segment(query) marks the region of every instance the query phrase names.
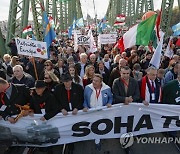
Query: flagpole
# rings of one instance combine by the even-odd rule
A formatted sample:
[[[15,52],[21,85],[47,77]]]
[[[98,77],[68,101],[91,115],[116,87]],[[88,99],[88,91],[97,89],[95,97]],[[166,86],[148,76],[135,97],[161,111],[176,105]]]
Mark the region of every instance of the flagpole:
[[[95,4],[94,0],[93,1],[94,10],[95,16],[95,21],[96,33],[96,37],[97,35],[97,14],[95,8]]]
[[[32,57],[32,60],[34,68],[36,80],[38,80],[38,77],[37,70],[34,57]]]
[[[88,15],[88,6],[87,8],[87,26],[89,26],[89,22]],[[85,0],[85,4],[87,1]]]

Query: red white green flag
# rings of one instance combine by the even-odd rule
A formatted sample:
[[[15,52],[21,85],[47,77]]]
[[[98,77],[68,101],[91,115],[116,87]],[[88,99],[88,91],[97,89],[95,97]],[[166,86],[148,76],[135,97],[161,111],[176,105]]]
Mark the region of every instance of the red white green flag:
[[[32,35],[33,33],[32,27],[30,26],[28,26],[24,28],[23,31],[23,35],[22,33],[24,39],[25,37],[26,39],[27,35]]]
[[[156,13],[155,15],[153,15],[147,19],[134,26],[127,31],[123,36],[121,39],[119,39],[117,47],[123,52],[126,48],[129,48],[135,45],[142,45],[146,46],[148,45],[150,40],[151,40],[152,32],[154,31],[157,15]]]

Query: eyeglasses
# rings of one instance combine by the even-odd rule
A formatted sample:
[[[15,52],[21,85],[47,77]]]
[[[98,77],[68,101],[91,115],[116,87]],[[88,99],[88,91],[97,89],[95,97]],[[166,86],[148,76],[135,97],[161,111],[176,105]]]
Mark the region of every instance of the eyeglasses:
[[[50,65],[44,65],[47,66],[52,66]]]

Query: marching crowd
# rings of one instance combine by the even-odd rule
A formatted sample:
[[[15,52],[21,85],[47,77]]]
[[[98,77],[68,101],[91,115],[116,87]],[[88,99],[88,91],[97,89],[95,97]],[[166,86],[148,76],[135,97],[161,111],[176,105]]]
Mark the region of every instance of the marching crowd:
[[[149,106],[149,103],[180,104],[180,48],[175,45],[176,39],[173,40],[173,50],[174,54],[171,59],[165,56],[164,53],[167,44],[164,43],[163,48],[160,68],[157,69],[149,64],[154,52],[152,44],[145,46],[134,46],[121,53],[118,49],[114,49],[112,44],[102,45],[101,49],[98,48],[96,52],[92,53],[89,51],[87,46],[78,46],[77,52],[74,51],[73,46],[73,41],[64,37],[52,43],[50,50],[50,59],[48,60],[37,58],[29,57],[17,54],[17,49],[14,41],[10,42],[11,54],[6,54],[2,57],[2,61],[0,65],[0,118],[15,124],[16,120],[13,116],[19,114],[20,110],[19,106],[29,105],[31,112],[29,111],[25,112],[24,115],[34,114],[43,114],[40,120],[45,121],[53,117],[60,112],[64,115],[67,115],[70,110],[74,116],[78,113],[78,109],[88,113],[88,109],[103,106],[111,107],[112,104],[123,103],[127,105],[134,102],[141,102],[145,105]]]

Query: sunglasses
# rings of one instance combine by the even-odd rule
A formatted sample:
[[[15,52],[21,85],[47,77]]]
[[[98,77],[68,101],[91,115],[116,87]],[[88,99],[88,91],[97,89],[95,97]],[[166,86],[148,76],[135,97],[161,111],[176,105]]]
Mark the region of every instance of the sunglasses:
[[[44,77],[44,79],[50,79],[52,78]]]
[[[47,66],[52,66],[50,65],[44,65]]]

